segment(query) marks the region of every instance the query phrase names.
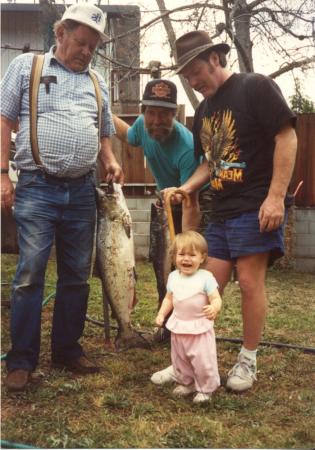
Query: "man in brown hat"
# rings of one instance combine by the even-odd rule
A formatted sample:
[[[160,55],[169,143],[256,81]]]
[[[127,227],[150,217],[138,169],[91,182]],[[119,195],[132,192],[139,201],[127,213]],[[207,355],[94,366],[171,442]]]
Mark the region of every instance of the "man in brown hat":
[[[267,267],[284,253],[283,233],[287,207],[293,202],[287,191],[294,165],[297,145],[296,134],[294,129],[296,118],[287,105],[277,85],[268,77],[252,73],[234,74],[226,68],[226,56],[230,47],[225,43],[214,45],[207,33],[203,31],[194,31],[181,36],[175,43],[177,54],[177,72],[184,76],[192,88],[201,93],[204,98],[195,113],[193,128],[195,155],[203,157],[203,161],[192,177],[180,187],[189,194],[210,180],[209,195],[211,199],[211,214],[205,234],[209,249],[207,268],[217,279],[222,295],[235,263],[241,292],[244,341],[237,362],[228,374],[227,388],[240,392],[250,388],[256,378],[256,353],[264,327],[267,305],[265,281]],[[165,382],[172,380],[171,370],[168,368],[153,375],[153,382]]]

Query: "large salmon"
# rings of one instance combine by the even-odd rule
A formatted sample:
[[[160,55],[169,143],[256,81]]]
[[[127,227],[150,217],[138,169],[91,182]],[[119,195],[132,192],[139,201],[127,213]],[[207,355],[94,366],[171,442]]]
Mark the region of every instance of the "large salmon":
[[[151,206],[150,240],[149,259],[152,263],[155,274],[158,294],[158,306],[159,308],[166,294],[166,285],[168,277],[172,267],[171,244],[170,236],[167,218],[165,209],[161,206],[161,202],[158,201],[156,204],[152,203]]]
[[[168,201],[169,209],[165,203],[166,199],[162,202],[161,194],[156,192],[158,199],[155,204],[151,204],[150,242],[149,259],[152,263],[155,274],[158,294],[158,309],[159,309],[166,293],[167,280],[173,266],[172,255],[172,234],[180,233],[182,228],[182,205],[175,205],[171,206],[170,200]],[[169,332],[164,325],[156,331],[153,338],[155,342],[162,342],[169,339]],[[188,206],[190,206],[190,201],[188,195],[176,188],[175,191],[183,195]],[[171,233],[169,220],[167,210],[172,217],[172,233]],[[166,322],[171,313],[171,311],[164,321]]]
[[[115,340],[115,345],[117,350],[122,350],[133,347],[149,347],[148,342],[132,328],[130,316],[132,308],[135,303],[135,267],[134,246],[131,215],[129,211],[120,185],[114,183],[106,189],[97,188],[98,202],[98,216],[96,246],[96,257],[99,274],[102,282],[104,292],[110,304],[113,315],[117,321],[118,325],[118,333]]]
[[[162,204],[160,197],[157,202],[151,204],[150,242],[149,259],[152,263],[155,275],[158,295],[158,309],[159,309],[166,293],[166,287],[168,276],[172,269],[171,240],[170,235],[166,211]],[[163,327],[157,328],[153,336],[153,342],[158,343],[168,341],[170,334],[164,325]]]

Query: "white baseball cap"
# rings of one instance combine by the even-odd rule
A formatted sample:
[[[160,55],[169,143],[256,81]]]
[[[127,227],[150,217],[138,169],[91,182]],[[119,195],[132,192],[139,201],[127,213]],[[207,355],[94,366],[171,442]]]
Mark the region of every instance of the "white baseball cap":
[[[102,39],[110,39],[104,32],[106,21],[105,16],[102,10],[92,4],[86,3],[78,3],[70,6],[66,9],[63,15],[61,20],[64,21],[68,19],[72,20],[87,26],[98,32]]]

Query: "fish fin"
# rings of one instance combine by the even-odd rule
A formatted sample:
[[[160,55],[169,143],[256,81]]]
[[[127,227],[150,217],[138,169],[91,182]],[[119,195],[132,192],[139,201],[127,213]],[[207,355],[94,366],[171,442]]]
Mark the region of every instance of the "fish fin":
[[[132,310],[136,305],[138,301],[137,299],[136,290],[134,290],[134,294],[131,302],[129,306],[129,309]]]
[[[117,352],[119,352],[127,350],[131,348],[136,348],[151,349],[151,344],[140,334],[136,331],[130,327],[130,331],[127,335],[122,332],[118,334],[115,340],[115,347]]]
[[[131,236],[132,225],[128,216],[127,215],[123,217],[123,226],[127,236],[130,240]]]
[[[154,344],[158,344],[163,343],[170,342],[170,331],[164,326],[159,328],[158,328],[153,335],[153,339],[152,339]]]

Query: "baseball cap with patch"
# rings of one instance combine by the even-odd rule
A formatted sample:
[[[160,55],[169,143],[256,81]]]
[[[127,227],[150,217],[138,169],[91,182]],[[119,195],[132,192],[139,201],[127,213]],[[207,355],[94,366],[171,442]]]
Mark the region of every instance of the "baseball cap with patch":
[[[66,9],[60,21],[72,20],[89,27],[98,32],[100,36],[103,40],[109,39],[107,35],[104,32],[106,21],[103,11],[94,5],[89,3],[78,3],[70,6]]]
[[[143,95],[142,104],[146,106],[155,106],[168,108],[173,109],[177,109],[177,89],[176,85],[172,82],[168,80],[160,79],[155,79],[147,83],[145,90]]]

